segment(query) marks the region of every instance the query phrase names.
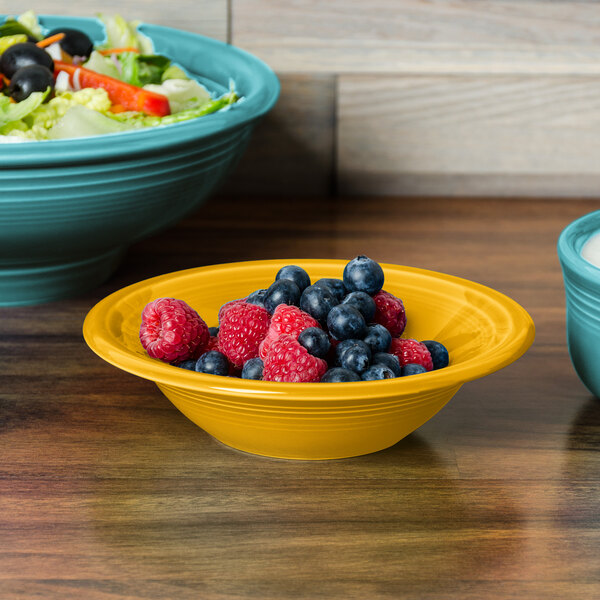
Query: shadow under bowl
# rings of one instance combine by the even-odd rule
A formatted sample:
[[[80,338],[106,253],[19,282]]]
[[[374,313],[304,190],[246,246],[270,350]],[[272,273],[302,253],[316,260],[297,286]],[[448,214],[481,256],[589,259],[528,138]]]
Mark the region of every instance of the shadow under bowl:
[[[557,247],[558,255],[562,270],[566,297],[566,329],[568,349],[572,363],[577,374],[588,390],[597,397],[600,397],[600,269],[589,262],[581,256],[582,248],[593,235],[600,232],[600,210],[585,215],[569,224],[560,234]]]
[[[246,147],[255,124],[276,102],[279,92],[279,81],[268,66],[253,56],[230,45],[196,34],[142,23],[140,30],[152,39],[156,52],[170,57],[217,95],[228,91],[231,79],[243,100],[226,110],[182,123],[122,133],[72,139],[0,144],[0,306],[35,304],[70,297],[96,287],[111,275],[128,246],[172,225],[197,208],[216,188],[236,164]],[[64,25],[85,31],[96,43],[105,38],[103,25],[97,19],[53,16],[40,16],[40,23],[48,29]]]
[[[307,270],[312,279],[341,277],[345,260],[270,260],[225,264],[181,271],[152,278],[127,287],[103,299],[87,315],[83,329],[85,341],[96,354],[118,368],[154,382],[182,413],[221,442],[240,450],[273,457],[297,459],[335,459],[371,453],[393,445],[426,422],[446,404],[465,382],[485,376],[513,362],[527,350],[534,338],[534,324],[527,312],[515,302],[497,291],[469,281],[440,273],[407,267],[383,264],[386,290],[402,298],[409,318],[405,336],[420,339],[435,339],[445,344],[451,356],[450,366],[433,372],[391,380],[349,383],[277,383],[216,376],[187,371],[149,358],[139,342],[140,314],[147,303],[159,297],[174,297],[184,300],[200,314],[209,326],[217,325],[219,307],[227,301],[246,296],[256,289],[268,287],[281,267],[287,264],[296,264]]]

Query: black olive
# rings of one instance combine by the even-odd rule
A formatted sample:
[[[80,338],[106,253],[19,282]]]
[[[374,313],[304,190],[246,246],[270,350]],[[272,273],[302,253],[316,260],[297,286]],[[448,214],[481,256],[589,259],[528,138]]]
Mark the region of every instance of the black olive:
[[[59,42],[60,46],[63,51],[71,56],[79,56],[88,58],[93,50],[93,43],[89,37],[84,33],[78,30],[69,28],[56,28],[49,33],[47,37],[60,33],[64,33],[65,37]]]
[[[44,50],[32,43],[28,42],[13,44],[0,55],[0,72],[4,74],[8,79],[12,79],[14,73],[21,68],[30,65],[39,65],[44,67],[53,72],[54,68],[54,63],[50,55]]]
[[[9,95],[17,102],[24,100],[33,92],[43,92],[49,87],[54,90],[54,79],[53,74],[49,69],[44,66],[38,65],[28,65],[17,70],[13,75],[7,90]],[[46,97],[45,101],[49,100],[50,94]]]

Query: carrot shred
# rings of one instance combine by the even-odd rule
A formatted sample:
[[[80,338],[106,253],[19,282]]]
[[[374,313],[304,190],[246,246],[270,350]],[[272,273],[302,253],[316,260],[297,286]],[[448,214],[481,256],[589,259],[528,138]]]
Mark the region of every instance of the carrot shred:
[[[114,104],[110,107],[110,111],[115,114],[124,112],[127,110],[123,105],[119,104]]]
[[[139,49],[132,47],[119,47],[121,48],[117,48],[103,49],[98,51],[100,54],[105,55],[118,54],[128,52],[132,52],[139,53]]]
[[[65,37],[65,33],[58,33],[54,35],[53,35],[38,42],[35,44],[40,48],[44,48],[51,45],[52,44],[60,41]]]

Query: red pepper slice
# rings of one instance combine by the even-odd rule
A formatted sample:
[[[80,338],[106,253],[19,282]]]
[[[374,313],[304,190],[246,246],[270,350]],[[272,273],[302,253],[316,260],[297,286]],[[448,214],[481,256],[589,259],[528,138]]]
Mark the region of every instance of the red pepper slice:
[[[106,90],[112,103],[121,106],[125,110],[138,111],[154,116],[163,116],[171,114],[167,97],[144,89],[82,67],[60,61],[55,61],[55,77],[61,71],[68,73],[71,85],[73,84],[76,71],[79,71],[77,79],[81,88],[89,87],[94,88],[102,88]]]

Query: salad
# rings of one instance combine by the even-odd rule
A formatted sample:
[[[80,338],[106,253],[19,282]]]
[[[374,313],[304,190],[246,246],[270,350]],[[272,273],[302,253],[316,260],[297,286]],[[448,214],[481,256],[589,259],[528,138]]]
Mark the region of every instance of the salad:
[[[120,16],[98,16],[105,26],[106,42],[96,46],[84,32],[68,28],[44,30],[32,10],[7,20],[0,27],[0,143],[63,139],[120,132],[181,122],[229,108],[241,100],[231,81],[228,93],[216,97],[166,56],[155,54],[151,40],[137,30],[137,22],[127,22]]]

